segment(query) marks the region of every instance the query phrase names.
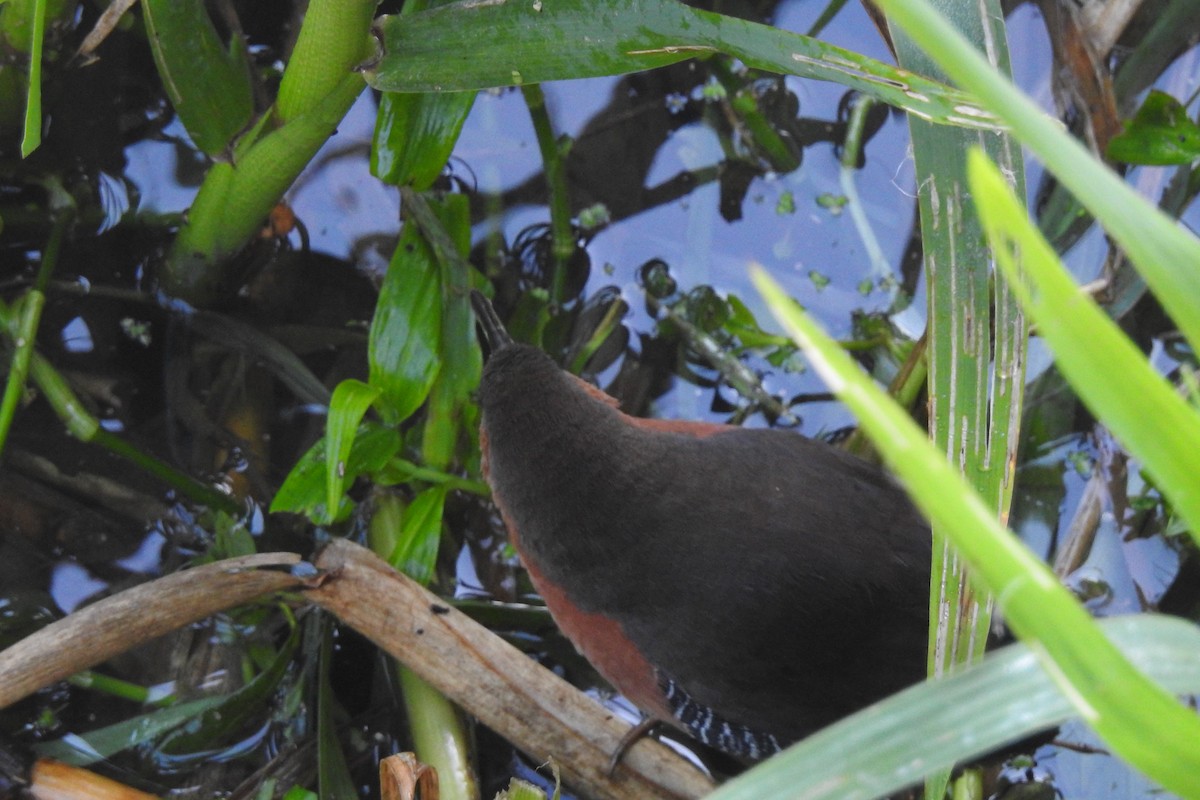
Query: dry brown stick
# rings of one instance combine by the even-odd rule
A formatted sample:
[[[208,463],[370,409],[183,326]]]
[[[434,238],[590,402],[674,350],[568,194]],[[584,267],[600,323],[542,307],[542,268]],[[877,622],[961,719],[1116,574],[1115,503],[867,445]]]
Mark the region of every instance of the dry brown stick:
[[[85,769],[46,759],[39,759],[33,766],[26,794],[34,800],[158,800],[156,796],[129,787]]]
[[[587,796],[601,798],[694,798],[711,791],[712,785],[698,770],[660,743],[646,738],[631,746],[612,777],[607,774],[607,761],[629,726],[559,677],[537,665],[519,651],[392,568],[368,550],[344,540],[334,540],[314,561],[330,577],[307,593],[309,598],[332,612],[536,760],[552,758],[561,766],[564,780]]]
[[[34,692],[150,640],[218,612],[248,602],[266,594],[296,588],[306,580],[283,571],[260,569],[264,567],[285,567],[300,563],[300,556],[289,553],[268,553],[227,560],[178,572],[132,588],[93,603],[53,623],[0,652],[0,708],[7,707]]]

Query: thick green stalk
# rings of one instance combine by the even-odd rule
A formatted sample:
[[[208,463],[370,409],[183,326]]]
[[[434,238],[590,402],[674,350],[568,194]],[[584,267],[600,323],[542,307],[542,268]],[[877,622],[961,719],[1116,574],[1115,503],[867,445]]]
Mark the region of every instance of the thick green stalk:
[[[415,749],[422,761],[434,766],[438,771],[441,797],[447,800],[477,800],[479,793],[478,782],[472,766],[470,740],[462,715],[452,702],[409,668],[397,662],[397,681],[402,692]],[[380,556],[399,568],[405,568],[405,559],[394,559],[398,544],[402,550],[406,536],[419,535],[420,520],[405,520],[405,516],[415,514],[415,503],[407,504],[393,493],[379,493],[376,497],[368,534],[372,549]],[[429,575],[411,574],[414,579],[427,583]],[[436,515],[436,527],[440,531],[441,513],[440,507]],[[418,573],[422,570],[404,570]]]
[[[179,232],[163,267],[162,282],[167,293],[197,304],[208,303],[228,288],[224,265],[254,236],[268,213],[332,133],[365,85],[362,76],[354,70],[371,52],[370,26],[376,0],[311,0],[296,47],[284,73],[276,106],[236,147],[233,163],[215,163],[207,174],[183,228]]]
[[[275,108],[276,117],[285,124],[313,110],[328,96],[336,91],[340,82],[370,57],[373,48],[369,33],[378,0],[310,0],[296,44],[281,82]]]

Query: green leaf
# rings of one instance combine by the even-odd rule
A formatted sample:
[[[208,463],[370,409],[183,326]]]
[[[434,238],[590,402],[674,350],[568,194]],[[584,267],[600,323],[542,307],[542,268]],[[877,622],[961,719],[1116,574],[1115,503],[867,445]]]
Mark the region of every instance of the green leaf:
[[[380,410],[386,420],[396,422],[406,419],[424,402],[442,366],[438,355],[441,345],[442,310],[440,273],[436,257],[417,226],[410,222],[405,224],[382,285],[371,327],[369,349],[370,383],[381,390],[383,406]]]
[[[27,4],[33,8],[30,54],[30,61],[23,134],[21,146],[21,154],[24,159],[40,146],[42,121],[41,106],[41,71],[47,12],[47,0],[32,0]]]
[[[304,454],[280,487],[270,506],[270,513],[285,512],[305,514],[309,519],[338,521],[345,518],[352,509],[352,504],[344,495],[345,490],[358,475],[373,473],[383,468],[403,446],[400,434],[394,429],[369,423],[361,426],[353,440],[349,455],[345,460],[345,472],[337,508],[331,512],[327,505],[326,477],[327,471],[325,466],[327,449],[324,439],[317,442]]]
[[[459,91],[636,72],[722,51],[753,68],[838,82],[935,121],[971,127],[993,127],[993,118],[977,109],[965,94],[941,84],[820,41],[761,24],[694,9],[674,0],[556,0],[552,2],[458,3],[415,14],[382,17],[377,25],[383,37],[385,52],[378,64],[366,75],[376,89],[405,92]]]
[[[433,577],[441,536],[444,505],[447,490],[446,486],[435,486],[422,492],[407,504],[396,494],[381,494],[377,496],[369,530],[370,547],[396,569],[423,585],[427,585]]]
[[[354,379],[343,380],[335,389],[330,402],[325,436],[326,454],[325,470],[326,501],[325,508],[329,510],[338,508],[340,500],[349,484],[346,480],[347,463],[357,430],[367,410],[380,394],[379,389]],[[327,523],[332,519],[318,520]]]
[[[753,279],[774,312],[830,387],[855,414],[890,469],[901,479],[919,509],[946,535],[979,582],[995,595],[997,604],[1020,639],[1031,644],[1042,665],[1082,718],[1122,757],[1169,790],[1188,796],[1200,796],[1200,718],[1134,667],[1102,632],[1077,600],[1060,584],[1048,567],[1015,536],[1001,526],[996,517],[907,414],[884,393],[816,323],[799,310],[761,269],[754,269]]]
[[[453,92],[433,94],[406,94],[386,92],[380,100],[371,152],[371,173],[383,181],[395,185],[410,185],[419,192],[428,189],[439,176],[451,153],[475,99],[476,92]]]
[[[1057,366],[1085,404],[1141,462],[1158,487],[1189,525],[1194,542],[1200,543],[1200,413],[1151,367],[1145,356],[1092,299],[1077,286],[1003,180],[997,168],[980,151],[973,150],[968,154],[969,179],[995,258],[1020,301],[1055,354]]]
[[[928,311],[926,363],[928,367],[929,437],[940,451],[956,453],[956,466],[999,518],[1007,518],[1014,482],[1023,395],[1027,326],[1005,284],[991,281],[992,270],[981,227],[967,194],[964,152],[981,138],[973,131],[934,124],[910,115],[908,121],[918,197]],[[929,674],[936,677],[982,656],[991,623],[992,600],[967,579],[964,566],[940,529],[934,526],[930,589]],[[999,0],[982,0],[974,3],[952,3],[943,7],[950,23],[999,70],[1007,71],[1009,60],[1003,10]],[[891,29],[898,65],[916,73],[948,81],[947,74],[902,31]],[[1010,179],[1024,191],[1024,170],[1021,150],[1007,133],[982,138],[985,146],[1004,164]],[[849,161],[843,159],[843,188],[850,197],[849,212],[867,242],[873,241],[848,168]],[[926,796],[942,797],[949,774],[931,774],[927,779]],[[857,105],[851,117],[853,131],[861,109]],[[883,274],[890,274],[891,266],[883,264]]]
[[[164,88],[180,120],[199,149],[211,157],[218,157],[225,153],[234,137],[249,124],[253,111],[253,92],[250,69],[244,43],[239,35],[231,36],[228,46],[223,45],[207,12],[203,0],[142,0],[143,15],[148,39]]]
[[[32,750],[41,757],[50,758],[76,766],[85,766],[107,758],[128,748],[146,744],[188,722],[203,713],[219,706],[226,700],[226,696],[216,696],[178,704],[84,734],[69,734],[62,739],[34,744]]]
[[[425,198],[406,191],[404,195],[426,239],[431,242],[438,259],[441,285],[442,320],[439,359],[444,366],[428,398],[421,450],[422,459],[426,465],[438,469],[446,469],[452,460],[465,422],[464,412],[470,406],[472,394],[478,386],[482,371],[482,357],[475,331],[475,320],[469,301],[470,277],[473,271],[466,258],[470,248],[470,212],[466,195],[448,195],[438,204],[426,204]]]
[[[319,800],[319,796],[315,793],[298,786],[292,786],[283,796],[283,800]]]
[[[1188,116],[1185,108],[1172,96],[1158,90],[1152,90],[1132,120],[1126,121],[1122,132],[1110,141],[1107,151],[1108,158],[1132,164],[1153,165],[1176,165],[1189,164],[1200,156],[1200,127]]]

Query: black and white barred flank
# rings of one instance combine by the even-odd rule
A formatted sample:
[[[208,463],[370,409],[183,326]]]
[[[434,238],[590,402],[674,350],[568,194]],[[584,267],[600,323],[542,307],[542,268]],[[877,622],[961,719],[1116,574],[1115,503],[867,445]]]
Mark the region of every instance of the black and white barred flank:
[[[670,678],[659,673],[659,680],[669,708],[673,715],[696,740],[734,756],[754,760],[761,760],[779,752],[782,748],[776,737],[727,720],[717,714],[709,707],[698,702]]]

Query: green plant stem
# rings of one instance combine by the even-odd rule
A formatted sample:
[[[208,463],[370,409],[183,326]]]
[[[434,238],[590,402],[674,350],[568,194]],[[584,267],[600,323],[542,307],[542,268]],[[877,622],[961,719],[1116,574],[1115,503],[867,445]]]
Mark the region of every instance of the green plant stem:
[[[846,4],[847,0],[830,0],[830,2],[806,32],[805,35],[809,37],[818,37],[824,29],[836,16]]]
[[[623,300],[619,299],[609,306],[605,314],[587,342],[582,346],[569,366],[569,371],[577,375],[583,371],[588,361],[607,339],[618,325],[622,317],[628,310],[627,304]]]
[[[164,707],[172,704],[175,699],[171,696],[156,696],[155,690],[91,670],[85,670],[70,677],[68,681],[73,685],[80,688],[98,692],[144,705],[148,704],[158,707]]]
[[[559,306],[562,302],[568,262],[575,252],[575,238],[572,230],[570,200],[566,177],[566,156],[570,148],[570,140],[565,138],[561,140],[555,138],[541,86],[537,84],[522,85],[521,90],[530,114],[543,163],[550,201],[552,247],[551,251],[554,261],[554,270],[550,298],[551,306]]]
[[[43,252],[40,267],[33,286],[25,296],[20,308],[20,318],[13,336],[15,346],[3,397],[0,401],[0,455],[2,453],[23,392],[33,356],[36,336],[45,302],[45,289],[57,265],[63,242],[74,216],[73,209],[67,207],[58,214]]]
[[[284,74],[275,108],[236,144],[233,163],[214,163],[206,175],[183,228],[179,232],[164,265],[161,283],[168,294],[198,305],[207,304],[228,289],[225,265],[252,237],[275,204],[331,134],[364,87],[364,79],[355,69],[370,55],[372,43],[369,33],[376,0],[311,0],[296,45]]]
[[[427,682],[397,661],[397,682],[402,694],[416,750],[421,760],[438,769],[441,796],[450,800],[476,800],[479,795],[478,783],[471,764],[469,739],[462,715],[450,701]],[[390,562],[404,527],[404,515],[412,510],[413,504],[405,505],[395,494],[383,493],[376,497],[374,511],[368,524],[368,539],[377,555]],[[424,584],[428,582],[429,573],[415,577]]]
[[[853,105],[843,147],[839,176],[843,193],[847,199],[847,209],[863,244],[869,261],[869,273],[877,280],[892,275],[892,269],[885,257],[868,219],[857,191],[854,178],[862,147],[862,139],[867,115],[874,104],[873,98],[861,94]],[[894,302],[899,290],[898,285],[891,290],[890,300]]]
[[[786,425],[796,425],[799,421],[793,413],[763,387],[761,379],[742,362],[722,347],[709,335],[648,293],[646,297],[656,314],[663,313],[680,331],[691,346],[722,375],[739,394],[765,409]]]
[[[89,442],[101,446],[133,463],[144,471],[176,489],[191,500],[236,516],[241,514],[243,510],[234,499],[192,478],[151,455],[143,452],[124,440],[117,437],[102,428],[98,427]]]
[[[438,470],[421,466],[401,458],[394,458],[389,462],[390,466],[404,473],[408,479],[446,486],[449,489],[462,491],[484,497],[490,496],[490,489],[486,483],[465,478]]]
[[[397,664],[398,683],[403,692],[405,706],[413,734],[414,746],[422,761],[438,766],[440,797],[444,800],[477,800],[479,793],[478,783],[470,763],[470,743],[461,713],[446,697],[409,669]]]
[[[31,362],[34,356],[34,346],[37,325],[45,299],[43,293],[31,291],[26,296],[20,306],[20,318],[15,331],[10,331],[14,347],[3,398],[0,402],[0,455],[2,452],[24,390]]]
[[[195,501],[236,515],[241,513],[241,509],[233,499],[177,470],[164,462],[139,450],[123,440],[104,430],[97,419],[89,413],[63,377],[44,357],[31,348],[28,358],[28,371],[45,398],[72,435],[83,442],[102,446],[127,459]],[[12,309],[0,303],[0,327],[16,340],[20,321]]]
[[[709,60],[708,64],[710,69],[725,90],[731,106],[755,144],[774,170],[786,174],[796,169],[801,161],[797,145],[784,139],[762,112],[752,87],[743,86],[730,69],[727,58],[719,57]]]
[[[284,125],[315,109],[337,90],[341,81],[363,63],[371,54],[374,44],[369,32],[378,0],[309,0],[300,32],[281,81],[274,113]]]

